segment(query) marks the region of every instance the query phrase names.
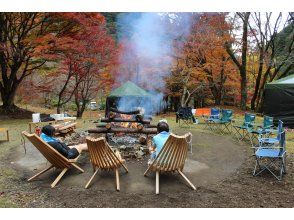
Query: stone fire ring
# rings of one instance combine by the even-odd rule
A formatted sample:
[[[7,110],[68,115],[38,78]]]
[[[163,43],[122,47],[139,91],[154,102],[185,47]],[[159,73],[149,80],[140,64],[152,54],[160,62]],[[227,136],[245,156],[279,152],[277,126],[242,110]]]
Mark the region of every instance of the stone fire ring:
[[[227,177],[236,171],[236,170],[243,162],[245,158],[244,147],[233,142],[230,136],[221,136],[194,130],[193,135],[193,155],[189,150],[187,160],[185,165],[184,172],[196,187],[213,184]],[[27,154],[24,154],[23,146],[19,147],[13,159],[15,168],[22,174],[23,184],[35,184],[35,186],[48,190],[55,190],[50,188],[50,185],[58,175],[60,171],[53,170],[42,175],[32,182],[24,181],[47,166],[46,162],[44,158],[36,149],[32,144],[26,141]],[[147,158],[140,160],[130,160],[126,162],[130,173],[125,173],[121,168],[120,173],[120,193],[155,193],[155,173],[150,173],[147,178],[142,175],[147,168]],[[92,167],[90,163],[88,154],[85,151],[79,159],[79,164],[85,171],[85,173],[80,173],[72,168],[55,187],[64,190],[70,189],[83,190],[85,185],[93,173]],[[176,193],[191,190],[181,178],[178,174],[162,174],[160,177],[160,193]],[[89,190],[93,190],[93,193],[100,190],[115,191],[115,176],[114,172],[101,171],[95,178]]]

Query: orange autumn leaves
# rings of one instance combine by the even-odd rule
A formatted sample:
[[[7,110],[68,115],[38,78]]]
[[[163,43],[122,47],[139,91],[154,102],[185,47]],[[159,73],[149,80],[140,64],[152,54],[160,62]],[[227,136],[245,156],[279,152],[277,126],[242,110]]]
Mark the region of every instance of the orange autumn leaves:
[[[187,100],[183,100],[181,104],[185,106],[194,93],[203,93],[203,96],[209,97],[210,95],[216,104],[220,104],[221,100],[226,96],[238,96],[239,77],[237,73],[234,65],[231,61],[224,47],[224,43],[231,40],[229,32],[230,27],[226,19],[226,13],[205,13],[194,19],[195,22],[192,24],[190,34],[183,40],[179,41],[175,41],[175,57],[171,77],[167,78],[167,83],[171,95],[178,96],[185,96]]]

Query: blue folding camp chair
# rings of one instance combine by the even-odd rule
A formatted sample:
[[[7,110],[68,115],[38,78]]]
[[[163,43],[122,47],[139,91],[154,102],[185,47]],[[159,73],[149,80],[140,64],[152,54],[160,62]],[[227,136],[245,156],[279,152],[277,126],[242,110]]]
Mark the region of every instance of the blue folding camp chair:
[[[252,128],[248,129],[248,131],[250,134],[250,141],[253,148],[255,148],[259,145],[258,140],[258,138],[265,137],[269,137],[270,134],[273,133],[273,117],[265,116],[264,117],[263,124],[261,125],[254,125]]]
[[[283,123],[280,119],[278,122],[277,136],[275,137],[265,137],[267,138],[262,137],[258,138],[259,143],[263,143],[261,144],[269,146],[275,145],[280,142],[281,134],[283,130]],[[273,130],[270,131],[273,132]]]
[[[205,129],[208,128],[211,130],[214,130],[215,126],[214,120],[219,120],[220,118],[220,109],[216,108],[211,108],[210,111],[210,115],[208,116],[209,117],[205,119]]]
[[[279,120],[279,131],[277,138],[261,138],[259,139],[260,143],[258,148],[255,153],[256,164],[252,175],[256,176],[262,173],[263,171],[268,170],[277,180],[281,180],[284,173],[285,175],[286,171],[286,150],[285,131],[283,131],[282,126],[283,122]]]
[[[218,131],[219,130],[221,134],[225,134],[227,130],[228,133],[232,132],[231,131],[231,125],[233,118],[233,111],[229,109],[222,109],[221,112],[221,118],[219,119],[215,119],[214,122],[218,127]]]
[[[250,140],[250,136],[248,131],[253,127],[255,119],[255,114],[249,113],[245,113],[244,118],[244,120],[242,124],[240,125],[235,125],[231,126],[233,127],[235,131],[234,135],[238,140],[239,141],[245,140],[248,136],[249,141]]]

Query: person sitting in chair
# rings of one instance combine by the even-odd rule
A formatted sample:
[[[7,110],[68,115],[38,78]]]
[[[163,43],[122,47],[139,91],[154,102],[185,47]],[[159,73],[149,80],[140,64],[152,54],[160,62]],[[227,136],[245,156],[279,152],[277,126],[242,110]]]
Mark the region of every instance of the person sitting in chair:
[[[157,135],[153,137],[152,141],[153,143],[149,148],[150,154],[150,158],[148,162],[148,164],[151,164],[153,160],[157,157],[160,151],[164,145],[170,134],[169,130],[169,126],[166,121],[160,121],[157,125],[157,130],[158,134]]]
[[[64,143],[61,142],[57,139],[53,137],[56,129],[51,125],[47,125],[42,128],[41,139],[45,141],[47,143],[64,156],[69,159],[73,159],[77,157],[81,152],[85,150],[86,152],[88,149],[87,144],[82,144],[70,146],[68,146]]]

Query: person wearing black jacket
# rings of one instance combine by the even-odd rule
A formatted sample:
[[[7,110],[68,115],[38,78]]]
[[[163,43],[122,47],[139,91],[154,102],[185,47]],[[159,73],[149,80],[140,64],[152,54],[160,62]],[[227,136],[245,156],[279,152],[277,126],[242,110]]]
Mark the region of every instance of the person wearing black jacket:
[[[70,146],[68,146],[64,143],[61,142],[57,139],[53,137],[55,132],[55,128],[54,127],[50,125],[47,125],[42,128],[42,133],[40,137],[51,146],[60,153],[64,156],[69,159],[73,159],[77,157],[82,151],[87,151],[88,149],[87,144],[82,144]]]

